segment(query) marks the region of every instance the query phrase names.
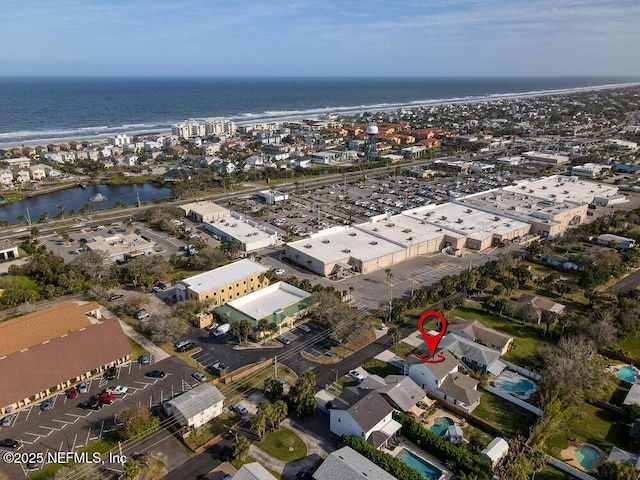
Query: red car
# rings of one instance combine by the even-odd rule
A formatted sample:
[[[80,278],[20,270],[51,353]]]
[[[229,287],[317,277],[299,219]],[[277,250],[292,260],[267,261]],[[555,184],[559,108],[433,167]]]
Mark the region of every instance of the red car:
[[[104,392],[96,396],[96,399],[105,404],[110,405],[116,400],[115,396],[107,392]]]
[[[75,387],[70,387],[70,388],[66,390],[66,392],[67,398],[72,399],[76,398],[78,396],[78,392]]]

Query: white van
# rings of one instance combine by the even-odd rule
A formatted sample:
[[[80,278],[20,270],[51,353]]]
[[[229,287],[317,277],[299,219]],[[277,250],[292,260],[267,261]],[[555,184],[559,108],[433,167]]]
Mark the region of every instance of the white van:
[[[224,334],[229,332],[232,324],[226,323],[221,325],[213,332],[214,337],[215,336],[220,336]]]

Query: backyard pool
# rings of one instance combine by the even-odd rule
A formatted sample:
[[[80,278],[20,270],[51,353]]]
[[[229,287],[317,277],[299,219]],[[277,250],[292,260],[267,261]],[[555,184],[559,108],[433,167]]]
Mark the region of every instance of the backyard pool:
[[[454,424],[454,420],[448,417],[435,417],[433,425],[428,429],[433,433],[439,436],[444,436],[450,426]]]
[[[495,386],[502,390],[515,395],[520,398],[527,399],[537,390],[536,384],[531,381],[514,372],[504,372],[494,382]]]
[[[398,459],[410,467],[418,471],[422,477],[428,480],[439,480],[442,475],[442,471],[432,465],[428,462],[409,451],[403,448],[396,457]]]
[[[599,457],[599,452],[592,446],[585,445],[575,449],[574,454],[581,466],[588,470],[594,469],[592,462]]]
[[[633,367],[629,366],[620,367],[617,373],[618,378],[626,382],[630,383],[634,383],[637,375],[638,375],[638,370]]]

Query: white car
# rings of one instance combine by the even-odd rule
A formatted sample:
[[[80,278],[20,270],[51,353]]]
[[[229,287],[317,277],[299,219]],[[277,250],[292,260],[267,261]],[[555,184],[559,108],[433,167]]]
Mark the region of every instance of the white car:
[[[114,394],[119,395],[126,394],[128,391],[128,387],[122,386],[116,386],[112,391],[111,393]]]
[[[348,376],[358,381],[358,382],[362,382],[363,381],[365,377],[357,371],[356,370],[352,370],[348,372]]]
[[[276,275],[281,276],[285,274],[285,270],[283,269],[276,269],[274,272]]]

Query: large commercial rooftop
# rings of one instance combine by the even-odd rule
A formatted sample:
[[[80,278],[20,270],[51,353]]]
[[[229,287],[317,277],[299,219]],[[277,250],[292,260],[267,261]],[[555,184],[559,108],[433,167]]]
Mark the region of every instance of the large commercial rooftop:
[[[441,228],[430,224],[424,221],[422,217],[400,214],[386,218],[382,218],[366,223],[355,225],[356,229],[374,236],[382,238],[405,246],[444,237],[444,233]]]
[[[291,243],[290,246],[302,251],[310,257],[316,258],[326,263],[341,261],[346,257],[354,257],[365,261],[377,258],[381,256],[403,251],[405,247],[369,233],[364,229],[340,226],[323,230],[306,239]]]
[[[506,191],[515,191],[532,195],[539,198],[558,202],[569,201],[579,203],[590,203],[596,198],[610,198],[619,196],[617,186],[584,180],[577,177],[561,176],[554,175],[531,181],[523,181],[504,189]]]
[[[195,293],[205,293],[243,278],[269,270],[265,266],[248,259],[243,259],[238,261],[182,280],[181,282]]]
[[[256,223],[250,220],[246,221],[243,219],[230,216],[206,223],[207,224],[226,235],[235,239],[244,244],[253,243],[263,241],[268,241],[273,238],[274,242],[278,235],[274,232],[270,232]]]
[[[435,206],[430,205],[405,211],[404,215],[413,216],[444,230],[448,236],[460,237],[483,238],[492,234],[505,235],[516,230],[529,227],[527,223],[455,203],[447,203]]]

